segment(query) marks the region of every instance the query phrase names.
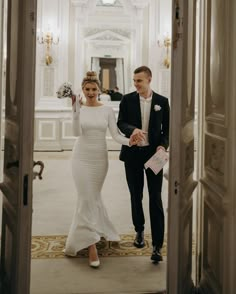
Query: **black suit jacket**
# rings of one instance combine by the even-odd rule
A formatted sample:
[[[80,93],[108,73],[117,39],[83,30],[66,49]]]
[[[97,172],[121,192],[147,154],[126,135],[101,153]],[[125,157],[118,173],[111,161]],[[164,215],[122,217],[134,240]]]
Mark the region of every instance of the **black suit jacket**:
[[[114,92],[110,94],[111,96],[111,101],[121,101],[121,100],[123,96],[120,92]]]
[[[148,134],[148,138],[151,150],[153,155],[155,152],[157,147],[161,145],[167,149],[169,145],[169,104],[168,99],[154,92],[153,93],[150,114]],[[129,138],[135,128],[143,129],[142,128],[141,111],[139,94],[136,92],[129,93],[131,94],[124,95],[120,103],[120,108],[119,112],[117,125],[120,130],[125,136]],[[137,152],[137,147],[135,146],[130,147],[122,145],[120,156],[120,160],[125,161],[135,161],[138,154]],[[161,107],[161,109],[157,111],[154,109],[156,104],[156,108]]]

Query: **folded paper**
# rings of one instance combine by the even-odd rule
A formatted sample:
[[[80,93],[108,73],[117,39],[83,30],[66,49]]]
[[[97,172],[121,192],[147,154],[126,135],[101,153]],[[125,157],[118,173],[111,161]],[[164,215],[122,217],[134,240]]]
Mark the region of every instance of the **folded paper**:
[[[164,166],[168,161],[169,157],[168,153],[163,150],[164,149],[159,149],[144,165],[146,169],[149,168],[157,175]]]

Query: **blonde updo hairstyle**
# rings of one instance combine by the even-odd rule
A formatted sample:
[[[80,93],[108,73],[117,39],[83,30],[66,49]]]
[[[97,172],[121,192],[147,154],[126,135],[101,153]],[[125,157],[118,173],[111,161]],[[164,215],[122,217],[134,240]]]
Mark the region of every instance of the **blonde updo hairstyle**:
[[[84,88],[87,83],[95,83],[100,91],[100,82],[97,77],[97,75],[95,71],[89,71],[85,74],[87,75],[83,78],[82,85],[82,89]]]

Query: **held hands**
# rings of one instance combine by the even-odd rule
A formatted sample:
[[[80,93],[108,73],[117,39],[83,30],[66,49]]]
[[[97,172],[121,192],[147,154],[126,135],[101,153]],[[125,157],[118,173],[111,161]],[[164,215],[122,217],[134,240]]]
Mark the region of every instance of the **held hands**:
[[[130,146],[137,145],[137,141],[131,136],[129,142],[129,144]]]
[[[135,129],[134,130],[130,137],[130,146],[136,145],[141,142],[145,140],[145,135],[147,133],[143,131],[137,128]]]

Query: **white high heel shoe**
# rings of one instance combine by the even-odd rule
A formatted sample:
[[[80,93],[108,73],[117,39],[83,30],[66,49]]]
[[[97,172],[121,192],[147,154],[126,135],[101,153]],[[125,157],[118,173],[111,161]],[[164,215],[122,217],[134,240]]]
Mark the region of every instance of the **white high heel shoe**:
[[[89,263],[90,267],[94,268],[98,268],[100,265],[100,260],[99,259],[95,261],[89,261]]]
[[[98,268],[100,266],[100,262],[99,258],[97,254],[97,250],[96,245],[92,245],[88,248],[89,252],[89,265],[93,268]],[[90,252],[91,248],[96,251],[96,260],[90,261]],[[93,258],[95,257],[93,253]]]

